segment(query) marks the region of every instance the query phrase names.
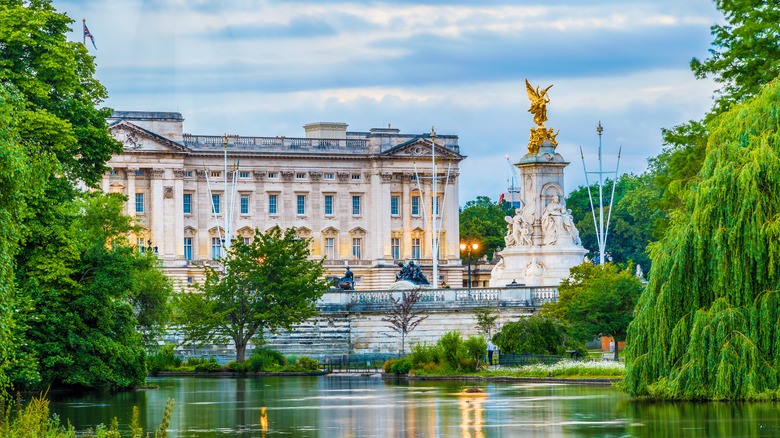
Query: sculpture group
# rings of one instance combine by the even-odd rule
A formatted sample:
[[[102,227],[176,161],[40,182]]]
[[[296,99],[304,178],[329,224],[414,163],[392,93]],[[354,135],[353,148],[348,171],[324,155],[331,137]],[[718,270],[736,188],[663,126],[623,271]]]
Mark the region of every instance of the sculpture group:
[[[544,124],[548,119],[547,117],[546,106],[550,101],[547,91],[552,87],[552,85],[540,91],[538,86],[535,90],[526,78],[527,93],[532,106],[527,110],[534,115],[534,123],[538,124],[536,128],[531,128],[528,147],[529,153],[535,154],[539,153],[540,147],[545,140],[549,140],[552,145],[556,146],[558,145],[556,137],[560,131],[556,132],[553,128],[546,128]]]
[[[422,272],[421,268],[412,261],[409,261],[408,265],[404,266],[403,262],[398,262],[398,265],[401,270],[400,272],[396,273],[396,281],[408,281],[415,284],[420,285],[426,285],[430,284],[426,277]]]
[[[581,241],[570,210],[560,203],[558,195],[554,195],[544,210],[541,218],[542,246],[567,245],[580,245]],[[505,241],[507,247],[534,246],[533,238],[535,218],[535,206],[533,201],[529,201],[521,208],[516,209],[514,218],[506,215],[505,219],[508,224],[508,229]]]

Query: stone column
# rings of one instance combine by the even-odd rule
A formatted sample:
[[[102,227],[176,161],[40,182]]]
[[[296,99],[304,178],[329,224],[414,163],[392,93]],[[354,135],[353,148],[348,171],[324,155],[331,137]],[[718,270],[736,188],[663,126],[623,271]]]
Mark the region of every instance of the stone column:
[[[126,194],[128,198],[127,210],[127,214],[133,217],[137,216],[136,215],[135,204],[135,176],[139,168],[135,167],[129,167],[125,169],[126,173],[127,183]]]
[[[451,172],[449,179],[447,182],[446,210],[445,214],[444,227],[447,231],[447,235],[446,254],[448,259],[459,259],[459,223],[458,186],[457,182],[458,172]]]
[[[401,203],[402,201],[402,212],[403,234],[402,250],[400,255],[402,259],[407,259],[411,258],[411,207],[411,200],[410,187],[412,174],[402,174],[402,187],[403,193]]]
[[[149,213],[152,245],[158,247],[158,253],[160,257],[166,254],[166,244],[164,223],[165,211],[163,187],[163,183],[164,169],[150,169],[150,175],[151,181],[150,188]]]
[[[207,183],[205,170],[196,170],[197,178],[197,189],[196,196],[192,197],[194,203],[193,208],[195,213],[197,232],[196,237],[197,245],[194,249],[193,259],[199,259],[204,260],[210,258],[210,245],[209,224],[213,222],[211,208],[211,201]]]
[[[111,170],[110,170],[106,172],[105,173],[103,178],[101,181],[101,188],[104,194],[105,193],[109,193],[110,191],[110,186]]]
[[[173,185],[173,210],[169,216],[173,216],[173,236],[174,242],[171,246],[171,251],[176,259],[184,259],[184,247],[183,204],[183,180],[185,172],[184,169],[173,169],[174,178]]]
[[[307,211],[308,220],[311,231],[311,236],[312,240],[310,245],[311,249],[311,255],[316,258],[321,258],[323,245],[322,238],[322,223],[324,215],[324,200],[320,183],[323,173],[319,171],[310,171],[309,176],[311,183],[311,189],[309,195],[309,211]]]
[[[392,235],[391,231],[391,197],[392,173],[384,171],[381,175],[380,197],[379,204],[379,209],[374,212],[379,218],[381,222],[379,230],[380,235],[379,240],[381,244],[381,254],[381,258],[392,261],[391,246],[391,239]]]

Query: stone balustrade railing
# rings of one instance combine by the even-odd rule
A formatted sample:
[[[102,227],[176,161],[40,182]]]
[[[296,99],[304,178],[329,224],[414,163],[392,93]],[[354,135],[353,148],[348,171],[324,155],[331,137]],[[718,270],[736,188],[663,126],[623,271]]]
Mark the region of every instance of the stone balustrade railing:
[[[464,288],[452,288],[420,289],[421,298],[417,305],[427,310],[451,310],[457,307],[479,307],[487,305],[506,307],[537,307],[546,302],[557,300],[558,292],[555,287],[508,287]],[[329,291],[319,300],[318,305],[322,310],[345,311],[355,310],[362,311],[381,310],[389,308],[393,305],[391,298],[401,301],[404,291],[376,290],[360,290],[358,291]]]

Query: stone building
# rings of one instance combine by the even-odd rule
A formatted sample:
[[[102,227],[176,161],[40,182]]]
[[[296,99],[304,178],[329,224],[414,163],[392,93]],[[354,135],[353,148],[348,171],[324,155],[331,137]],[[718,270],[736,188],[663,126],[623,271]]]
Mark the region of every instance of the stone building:
[[[137,245],[155,249],[167,274],[185,284],[201,279],[203,265],[216,263],[222,249],[225,214],[233,208],[232,239],[250,239],[257,228],[262,232],[276,225],[296,228],[300,237],[311,239],[311,257],[324,258],[328,276],[342,276],[347,265],[354,273],[357,289],[382,289],[394,282],[398,261],[415,260],[430,278],[432,266],[430,213],[436,208],[437,229],[441,229],[439,264],[439,284],[460,285],[462,268],[458,253],[458,164],[462,159],[456,135],[435,135],[435,145],[438,162],[438,189],[435,198],[431,196],[431,134],[404,134],[394,128],[374,128],[367,132],[348,131],[345,123],[314,123],[305,125],[304,138],[191,135],[183,133],[183,116],[177,112],[116,111],[109,120],[111,134],[124,145],[123,153],[112,157],[101,189],[127,195],[127,213],[136,217],[144,232],[132,237]],[[227,148],[228,180],[237,172],[235,204],[229,205],[230,192],[225,190],[224,152]]]

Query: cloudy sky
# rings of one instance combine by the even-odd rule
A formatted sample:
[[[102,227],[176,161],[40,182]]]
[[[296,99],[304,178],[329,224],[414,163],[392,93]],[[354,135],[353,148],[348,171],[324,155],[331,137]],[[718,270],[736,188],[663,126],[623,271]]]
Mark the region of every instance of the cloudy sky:
[[[398,1],[126,0],[54,0],[52,5],[77,21],[71,39],[81,41],[81,18],[85,18],[96,42],[97,77],[109,90],[108,106],[121,110],[180,111],[185,119],[185,132],[216,135],[227,134],[303,137],[303,124],[319,121],[347,122],[350,130],[362,131],[391,124],[403,132],[425,133],[434,125],[438,134],[459,134],[462,153],[468,155],[461,168],[460,204],[484,194],[495,200],[506,189],[509,172],[506,155],[515,163],[525,152],[532,121],[524,80],[545,87],[552,84],[547,126],[560,130],[558,151],[572,163],[566,170],[566,191],[585,183],[579,148],[583,148],[590,171],[598,166],[596,124],[603,123],[604,168],[614,169],[618,146],[623,145],[621,172],[643,173],[649,158],[662,150],[660,129],[701,117],[711,105],[715,83],[695,79],[687,66],[692,57],[706,58],[711,39],[709,27],[724,20],[712,0],[470,1]]]

